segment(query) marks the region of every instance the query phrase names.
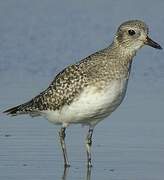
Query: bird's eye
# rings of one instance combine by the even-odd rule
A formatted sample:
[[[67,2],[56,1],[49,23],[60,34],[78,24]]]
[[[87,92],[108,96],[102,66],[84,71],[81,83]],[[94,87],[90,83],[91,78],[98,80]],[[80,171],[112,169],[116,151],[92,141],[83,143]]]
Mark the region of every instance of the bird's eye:
[[[128,29],[128,34],[131,36],[135,35],[136,33],[134,30],[130,29],[129,31]]]

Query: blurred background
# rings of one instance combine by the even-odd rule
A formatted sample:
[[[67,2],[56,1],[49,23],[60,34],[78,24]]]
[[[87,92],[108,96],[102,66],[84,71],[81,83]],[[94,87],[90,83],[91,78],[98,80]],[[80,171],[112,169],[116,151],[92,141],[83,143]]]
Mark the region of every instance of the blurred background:
[[[164,30],[164,0],[149,1],[143,0],[87,0],[11,0],[0,0],[0,111],[29,100],[47,87],[58,72],[68,65],[73,63],[95,52],[108,46],[112,41],[117,27],[124,21],[132,19],[137,19],[145,21],[149,25],[150,33],[150,37],[164,47],[164,38],[163,34]],[[126,97],[122,105],[108,118],[96,126],[94,137],[93,151],[94,165],[92,170],[90,179],[95,180],[107,180],[111,179],[116,180],[163,180],[164,174],[163,168],[164,166],[164,122],[163,118],[164,96],[164,52],[156,50],[150,47],[145,47],[138,52],[133,63],[132,72]],[[0,179],[6,180],[11,179],[48,179],[62,179],[63,165],[58,139],[58,133],[59,127],[51,124],[44,119],[38,118],[33,119],[27,116],[23,116],[10,118],[0,112]],[[67,179],[86,179],[86,169],[85,165],[86,157],[84,144],[84,140],[87,129],[79,126],[71,126],[67,131],[67,142],[70,160],[72,165],[68,173]]]

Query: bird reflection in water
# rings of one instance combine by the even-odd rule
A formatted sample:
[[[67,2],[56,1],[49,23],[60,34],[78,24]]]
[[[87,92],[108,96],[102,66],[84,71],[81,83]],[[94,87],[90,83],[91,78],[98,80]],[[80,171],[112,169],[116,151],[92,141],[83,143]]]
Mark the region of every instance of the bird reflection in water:
[[[62,180],[67,180],[68,170],[69,172],[69,167],[64,167],[63,176],[62,175]]]
[[[87,168],[86,175],[84,180],[91,180],[91,167],[88,166]],[[62,180],[67,180],[68,175],[69,167],[65,167],[63,173]]]

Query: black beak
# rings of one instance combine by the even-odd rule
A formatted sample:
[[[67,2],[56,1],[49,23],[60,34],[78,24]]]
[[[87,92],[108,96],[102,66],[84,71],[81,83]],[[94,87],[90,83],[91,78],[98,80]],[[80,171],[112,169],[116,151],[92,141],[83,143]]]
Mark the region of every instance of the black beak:
[[[162,47],[157,43],[147,36],[145,44],[157,49],[162,49]]]

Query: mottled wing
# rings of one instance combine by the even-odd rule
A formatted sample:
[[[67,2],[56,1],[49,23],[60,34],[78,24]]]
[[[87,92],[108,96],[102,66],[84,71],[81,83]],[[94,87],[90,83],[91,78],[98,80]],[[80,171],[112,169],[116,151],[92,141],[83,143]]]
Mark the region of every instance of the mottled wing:
[[[30,114],[31,116],[35,116],[40,115],[40,112],[47,110],[55,110],[60,109],[64,105],[69,105],[74,99],[78,97],[80,93],[83,89],[85,87],[92,83],[93,84],[97,82],[95,81],[100,81],[100,75],[102,78],[106,77],[99,73],[102,72],[106,73],[106,69],[102,69],[100,68],[105,68],[105,64],[103,63],[103,59],[106,59],[106,53],[102,50],[82,60],[78,63],[73,65],[71,65],[66,68],[58,74],[48,88],[37,96],[35,97],[31,100],[26,103],[20,105],[7,110],[4,112],[12,115],[25,114]],[[102,61],[99,60],[100,57]]]
[[[80,67],[77,65],[71,65],[65,69],[60,73],[56,76],[54,80],[46,90],[39,95],[33,99],[33,108],[36,110],[42,111],[45,110],[53,110],[60,109],[62,106],[67,104],[68,105],[72,102],[76,95],[77,97],[78,95],[87,84],[85,72],[84,72],[79,69]]]
[[[53,110],[60,109],[63,105],[67,104],[68,105],[72,102],[75,96],[79,96],[77,95],[82,91],[83,87],[87,85],[86,77],[85,73],[81,70],[79,64],[75,64],[68,67],[58,74],[48,88],[37,96],[28,102],[18,106],[12,108],[5,111],[5,113],[11,114],[12,115],[23,114],[27,114],[27,113],[33,116],[35,116],[39,115],[41,111],[48,110]]]

